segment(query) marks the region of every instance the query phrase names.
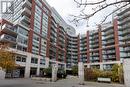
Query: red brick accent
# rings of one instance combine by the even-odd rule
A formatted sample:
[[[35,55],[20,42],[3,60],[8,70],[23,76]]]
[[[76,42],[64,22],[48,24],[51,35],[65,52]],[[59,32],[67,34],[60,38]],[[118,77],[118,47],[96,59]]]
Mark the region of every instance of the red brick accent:
[[[120,61],[120,55],[119,44],[118,31],[118,24],[117,19],[114,19],[113,26],[114,24],[114,33],[115,45],[116,56],[116,60],[119,61]]]
[[[98,31],[99,41],[99,59],[101,63],[102,61],[102,35],[101,30],[101,26],[99,24],[98,29],[99,27]]]
[[[87,41],[87,63],[90,63],[90,59],[89,46],[89,31],[87,31],[87,37],[86,35]]]
[[[34,24],[34,20],[35,8],[35,2],[36,1],[32,0],[32,4],[31,15],[31,19],[30,24],[31,22],[30,27],[29,33],[28,46],[27,51],[31,53],[32,51],[32,46],[33,34]]]
[[[78,62],[80,62],[80,39],[79,34],[77,38],[78,42],[77,40],[78,44]]]
[[[65,56],[64,62],[66,63],[67,51],[66,52],[67,48],[67,34],[65,34],[65,49],[64,58]]]
[[[50,58],[49,57],[49,53],[50,45],[50,37],[51,25],[51,20],[52,20],[50,15],[48,21],[48,25],[47,38],[47,44],[46,53],[46,57]]]

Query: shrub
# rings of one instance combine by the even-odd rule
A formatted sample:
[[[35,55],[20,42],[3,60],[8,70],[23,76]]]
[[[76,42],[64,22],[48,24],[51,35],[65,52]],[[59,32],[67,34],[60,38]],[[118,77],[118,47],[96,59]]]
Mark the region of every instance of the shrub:
[[[114,82],[118,82],[123,83],[124,82],[123,73],[123,69],[122,65],[115,64],[114,66],[113,64],[112,71],[112,81]]]
[[[43,76],[47,77],[50,77],[51,79],[52,73],[52,67],[47,67],[49,68],[46,68],[42,71],[46,74]]]
[[[66,78],[66,73],[64,69],[58,69],[57,73],[57,77],[60,78]],[[43,70],[45,74],[44,76],[47,77],[51,78],[52,76],[52,67],[48,67],[50,68],[47,68]]]
[[[112,77],[112,72],[110,71],[104,71],[97,69],[88,69],[88,67],[85,71],[85,80],[90,81],[97,81],[98,76],[99,77],[110,78]]]
[[[77,76],[78,74],[78,66],[73,66],[72,69],[72,75]]]
[[[57,77],[60,78],[66,78],[67,74],[66,76],[66,73],[64,69],[58,69],[57,73]]]
[[[117,82],[124,83],[124,79],[123,76],[124,78],[123,73],[123,69],[122,65],[115,64],[115,66],[114,64],[111,71],[104,71],[97,69],[92,69],[88,68],[90,69],[86,68],[85,71],[85,80],[88,81],[96,81],[98,77],[111,78],[111,79],[113,82]]]

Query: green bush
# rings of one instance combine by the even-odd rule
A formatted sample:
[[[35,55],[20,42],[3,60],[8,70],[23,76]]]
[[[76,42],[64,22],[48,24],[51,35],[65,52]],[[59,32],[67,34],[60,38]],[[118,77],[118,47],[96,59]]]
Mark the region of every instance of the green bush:
[[[124,81],[124,80],[123,76],[124,78],[123,73],[123,66],[121,65],[115,64],[114,66],[113,64],[112,71],[112,81],[114,82],[118,82],[123,83]]]
[[[43,76],[47,77],[51,77],[52,75],[52,67],[47,67],[49,68],[46,68],[42,71],[46,74]]]
[[[78,66],[73,66],[72,69],[72,75],[77,76],[78,74]]]
[[[66,71],[63,69],[58,69],[57,73],[57,77],[60,78],[66,78],[67,74],[66,76]]]
[[[57,73],[57,77],[60,78],[66,78],[66,73],[64,69],[58,69]],[[43,70],[45,74],[44,76],[47,77],[51,78],[52,76],[52,67],[48,67],[50,68],[47,68]]]
[[[115,64],[115,66],[114,64],[111,71],[104,71],[97,69],[90,69],[86,68],[85,71],[85,80],[88,81],[96,81],[98,77],[111,78],[112,81],[115,82],[124,83],[123,73],[123,69],[122,65]]]

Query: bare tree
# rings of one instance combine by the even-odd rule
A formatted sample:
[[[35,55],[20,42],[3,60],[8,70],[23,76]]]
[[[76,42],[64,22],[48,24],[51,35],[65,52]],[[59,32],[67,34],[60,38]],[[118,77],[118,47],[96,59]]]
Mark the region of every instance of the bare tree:
[[[88,22],[90,19],[92,17],[96,14],[107,8],[111,7],[112,6],[116,7],[115,10],[114,10],[109,13],[105,15],[104,16],[103,20],[98,24],[100,24],[104,22],[105,22],[108,17],[116,12],[122,8],[127,6],[128,4],[129,6],[130,0],[112,0],[114,1],[108,0],[75,0],[73,1],[77,4],[77,8],[80,8],[80,13],[77,15],[71,15],[73,19],[73,20],[70,21],[77,25],[77,23],[79,23],[81,21],[86,21],[88,25]],[[92,12],[90,13],[89,11],[89,13],[85,10],[88,8],[90,8],[91,7]]]

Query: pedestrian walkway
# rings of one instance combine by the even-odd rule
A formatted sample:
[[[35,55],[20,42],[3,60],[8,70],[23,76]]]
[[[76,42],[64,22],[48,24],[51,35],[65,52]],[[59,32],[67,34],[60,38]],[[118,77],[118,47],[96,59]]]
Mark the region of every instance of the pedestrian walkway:
[[[91,82],[85,82],[85,85],[79,85],[79,81],[78,78],[74,77],[75,78],[69,78],[61,80],[59,80],[56,82],[49,82],[39,81],[28,79],[16,79],[4,80],[0,80],[0,87],[126,87],[124,85],[116,84],[103,83]]]

